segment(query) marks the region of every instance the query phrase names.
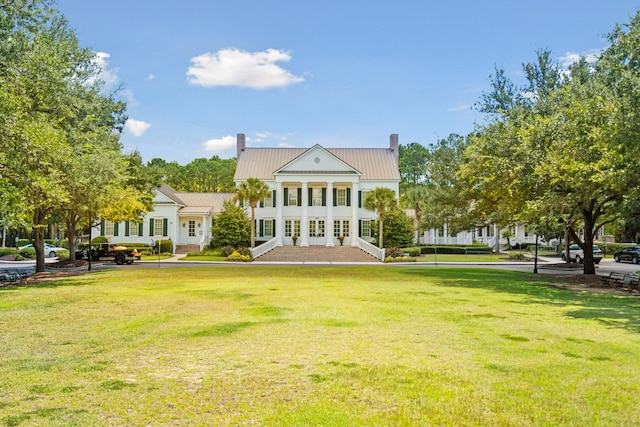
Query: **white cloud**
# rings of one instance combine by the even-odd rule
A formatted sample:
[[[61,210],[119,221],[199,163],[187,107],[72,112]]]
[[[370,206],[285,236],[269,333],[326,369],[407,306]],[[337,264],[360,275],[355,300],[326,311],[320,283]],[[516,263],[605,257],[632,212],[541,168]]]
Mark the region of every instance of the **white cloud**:
[[[602,49],[594,49],[581,53],[571,52],[567,52],[562,56],[560,58],[560,63],[563,68],[569,68],[573,64],[579,61],[583,57],[590,63],[596,62],[602,52]]]
[[[225,136],[218,139],[212,139],[207,141],[203,143],[203,147],[204,151],[217,152],[229,150],[236,147],[237,141],[237,136]]]
[[[138,106],[139,104],[137,100],[135,98],[133,93],[134,92],[129,89],[124,89],[119,91],[119,94],[127,104],[129,106]]]
[[[291,60],[291,56],[287,52],[271,49],[260,52],[248,52],[236,49],[224,49],[214,53],[207,53],[191,58],[192,65],[187,71],[187,79],[189,83],[206,87],[227,86],[238,86],[256,89],[267,89],[277,87],[284,87],[302,82],[304,78],[294,75],[289,71],[282,68],[275,63],[280,62],[287,62]]]
[[[151,73],[146,77],[146,80],[153,80],[155,79],[155,75]]]
[[[150,128],[151,124],[140,120],[128,119],[126,122],[125,127],[132,135],[138,137],[144,135],[149,128]]]
[[[108,69],[108,67],[110,54],[103,52],[96,52],[96,56],[94,60],[95,64],[100,68],[99,76],[104,82],[106,87],[109,88],[115,87],[119,81],[118,72],[118,68],[112,69]]]
[[[471,109],[471,106],[468,104],[461,104],[454,107],[452,107],[447,110],[449,112],[453,112],[466,111]]]

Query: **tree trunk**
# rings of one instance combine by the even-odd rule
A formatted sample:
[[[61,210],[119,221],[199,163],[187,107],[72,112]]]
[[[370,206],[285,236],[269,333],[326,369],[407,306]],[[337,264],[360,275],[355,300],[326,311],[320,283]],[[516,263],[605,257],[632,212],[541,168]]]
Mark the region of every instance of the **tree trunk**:
[[[35,225],[33,229],[34,235],[34,240],[33,244],[35,249],[36,255],[36,272],[45,272],[44,239],[45,231],[43,227],[39,225]]]
[[[70,218],[66,218],[67,234],[67,238],[69,253],[69,260],[74,263],[76,259],[75,256],[75,242],[76,234],[75,236],[76,222],[78,222]]]
[[[379,216],[379,246],[382,250],[383,246],[383,222],[384,216],[385,215],[381,214]]]
[[[584,265],[583,273],[588,274],[595,275],[595,266],[593,258],[593,235],[594,223],[593,218],[590,212],[585,212],[583,216],[584,220],[584,229],[585,231],[583,247],[584,254],[583,267]]]
[[[255,246],[255,204],[251,204],[251,248],[253,249]]]

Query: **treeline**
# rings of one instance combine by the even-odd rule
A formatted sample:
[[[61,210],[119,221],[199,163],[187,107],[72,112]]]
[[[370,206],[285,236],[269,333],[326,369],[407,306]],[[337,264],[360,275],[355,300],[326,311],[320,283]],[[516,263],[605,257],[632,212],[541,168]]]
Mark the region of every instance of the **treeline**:
[[[198,158],[183,166],[179,164],[175,161],[169,162],[159,158],[155,158],[148,162],[145,167],[152,181],[158,183],[165,183],[180,192],[235,192],[235,185],[233,179],[235,173],[236,163],[235,158],[223,159],[217,156],[214,156],[208,159],[204,158]]]

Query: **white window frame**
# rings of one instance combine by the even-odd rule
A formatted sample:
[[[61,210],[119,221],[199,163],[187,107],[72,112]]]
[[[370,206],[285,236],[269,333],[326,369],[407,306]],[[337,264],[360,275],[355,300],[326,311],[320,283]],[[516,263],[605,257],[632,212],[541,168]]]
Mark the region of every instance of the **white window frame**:
[[[336,205],[339,206],[347,206],[347,189],[345,188],[337,188],[336,191]]]

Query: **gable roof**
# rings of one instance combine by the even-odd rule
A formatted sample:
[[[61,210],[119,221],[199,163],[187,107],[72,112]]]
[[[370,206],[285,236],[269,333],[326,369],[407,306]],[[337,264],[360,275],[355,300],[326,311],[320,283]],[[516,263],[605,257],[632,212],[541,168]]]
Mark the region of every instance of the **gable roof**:
[[[332,155],[361,174],[360,180],[400,180],[400,176],[397,161],[394,153],[388,149],[376,148],[322,148]],[[303,154],[320,146],[316,145],[310,149],[300,148],[245,148],[237,160],[236,172],[233,180],[242,181],[250,177],[254,177],[263,180],[273,180],[275,172],[279,170]],[[337,171],[324,171],[329,173]]]
[[[233,193],[175,193],[178,194],[180,199],[184,201],[185,206],[178,210],[178,214],[204,214],[217,213],[221,212],[225,201],[233,199],[234,195]]]

